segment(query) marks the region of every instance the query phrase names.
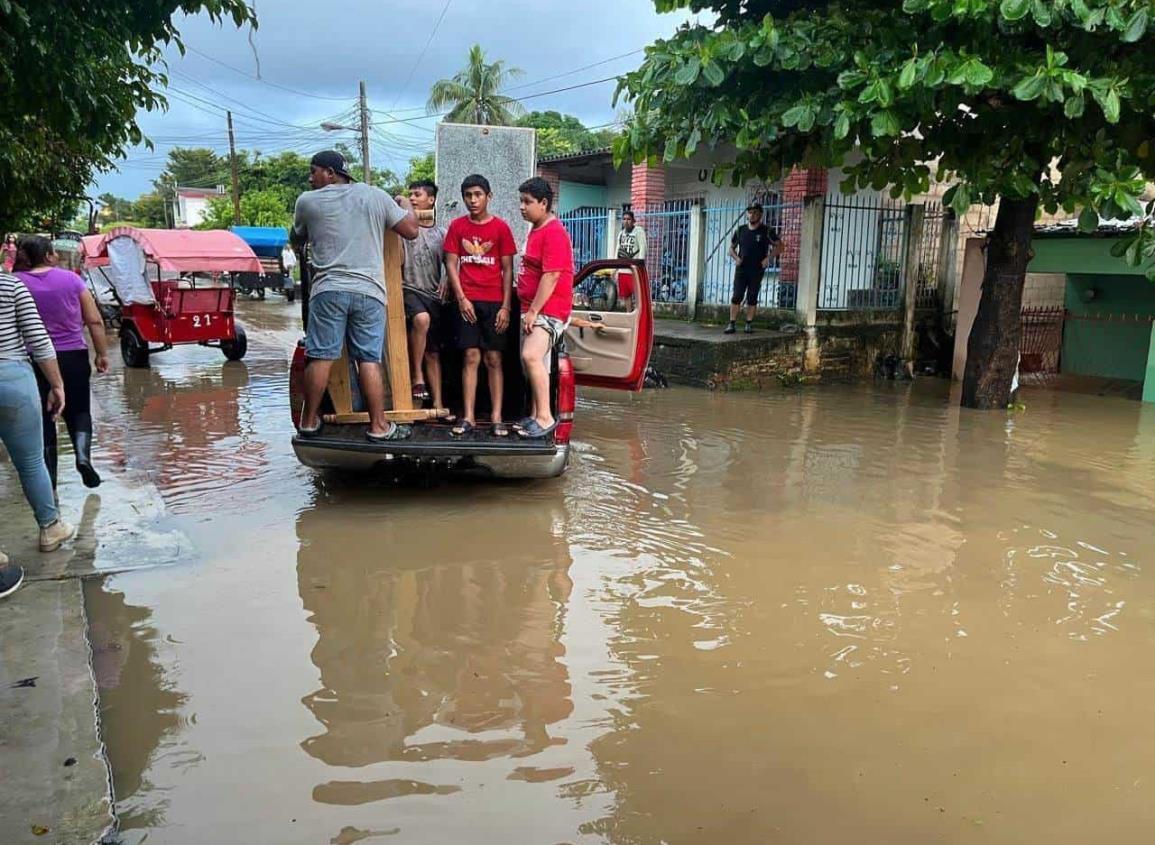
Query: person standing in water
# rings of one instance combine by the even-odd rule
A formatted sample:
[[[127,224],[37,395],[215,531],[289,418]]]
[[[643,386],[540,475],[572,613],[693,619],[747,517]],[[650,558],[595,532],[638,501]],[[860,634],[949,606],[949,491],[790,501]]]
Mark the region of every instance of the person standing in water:
[[[84,331],[87,327],[95,350],[95,368],[99,374],[109,370],[108,344],[102,316],[94,298],[84,282],[77,274],[57,266],[56,255],[49,239],[31,235],[19,240],[15,264],[16,274],[31,294],[54,346],[66,396],[66,406],[62,415],[73,446],[76,467],[86,487],[96,488],[102,481],[93,465],[91,455],[93,432],[90,381],[92,365]],[[57,484],[57,429],[55,417],[46,414],[43,421],[45,462],[55,490]],[[37,379],[42,399],[47,401],[52,387],[44,374],[38,371]]]

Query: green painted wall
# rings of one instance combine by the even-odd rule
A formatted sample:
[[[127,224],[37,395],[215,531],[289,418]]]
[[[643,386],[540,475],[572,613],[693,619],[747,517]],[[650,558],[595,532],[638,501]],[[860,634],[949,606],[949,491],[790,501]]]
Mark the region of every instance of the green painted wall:
[[[1092,275],[1068,274],[1065,302],[1070,317],[1065,323],[1061,366],[1062,372],[1142,381],[1147,373],[1152,329],[1151,323],[1130,320],[1079,320],[1078,316],[1155,316],[1155,285],[1141,276],[1096,274]],[[1090,303],[1084,300],[1085,292],[1093,288],[1097,293]]]
[[[603,208],[607,207],[607,188],[603,186],[564,181],[560,181],[559,186],[559,196],[557,213],[563,214],[581,207],[588,207]]]
[[[1049,273],[1105,274],[1143,276],[1143,269],[1130,267],[1122,258],[1113,257],[1110,253],[1111,246],[1119,239],[1112,237],[1079,236],[1036,236],[1031,243],[1035,254],[1028,268],[1029,272]]]
[[[1151,341],[1148,356],[1146,372],[1146,376],[1142,398],[1143,402],[1148,403],[1155,403],[1155,324],[1153,324],[1151,331]]]

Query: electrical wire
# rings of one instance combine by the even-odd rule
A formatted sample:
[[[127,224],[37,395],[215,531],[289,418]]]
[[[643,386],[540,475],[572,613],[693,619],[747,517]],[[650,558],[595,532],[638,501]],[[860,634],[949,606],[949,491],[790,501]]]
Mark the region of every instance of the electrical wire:
[[[411,64],[409,70],[408,74],[390,109],[394,109],[406,91],[412,79],[417,67],[424,58],[453,0],[446,0],[444,5],[416,61]]]
[[[187,50],[200,56],[205,59],[228,69],[250,80],[297,95],[319,100],[341,102],[348,102],[354,98],[344,97],[333,97],[313,94],[275,83],[261,77],[255,77],[204,52],[194,47],[186,45]]]

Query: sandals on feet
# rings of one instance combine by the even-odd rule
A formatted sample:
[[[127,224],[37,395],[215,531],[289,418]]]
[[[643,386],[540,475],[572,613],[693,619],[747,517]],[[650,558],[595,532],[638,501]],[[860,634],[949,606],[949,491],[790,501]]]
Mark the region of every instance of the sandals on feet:
[[[408,425],[394,423],[386,433],[382,434],[376,434],[366,431],[366,437],[370,442],[377,443],[389,442],[407,439],[412,435],[412,427]]]
[[[323,422],[318,422],[316,426],[309,428],[303,427],[299,427],[297,431],[299,437],[307,439],[319,436],[323,428]]]
[[[425,384],[423,383],[418,383],[412,386],[412,399],[419,401],[424,401],[430,398],[430,394]]]
[[[523,418],[512,424],[512,428],[514,431],[519,433],[527,427],[530,423],[535,422],[534,417],[528,416]]]
[[[503,423],[499,422],[493,424],[492,432],[495,437],[506,438],[510,435],[510,427]]]
[[[557,427],[557,420],[550,427],[543,427],[534,419],[529,422],[526,426],[518,431],[519,436],[525,439],[541,439],[547,437],[554,432]]]
[[[454,425],[451,431],[451,435],[455,437],[461,437],[474,431],[475,425],[467,420],[464,420]]]

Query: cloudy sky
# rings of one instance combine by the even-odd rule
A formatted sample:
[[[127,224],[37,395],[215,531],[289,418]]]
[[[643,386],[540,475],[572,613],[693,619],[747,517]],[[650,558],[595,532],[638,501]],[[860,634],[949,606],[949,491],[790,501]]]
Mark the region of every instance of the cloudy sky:
[[[479,43],[491,59],[502,59],[526,72],[509,94],[523,99],[527,110],[558,110],[574,114],[592,127],[613,121],[613,82],[596,82],[637,67],[643,46],[674,31],[687,15],[658,15],[648,0],[262,0],[254,0],[261,25],[252,33],[216,26],[200,16],[179,22],[188,52],[183,57],[174,49],[169,52],[170,109],[163,113],[141,113],[139,123],[156,148],[134,150],[118,171],[100,177],[96,190],[130,198],[151,189],[151,181],[163,170],[166,152],[174,146],[200,146],[228,152],[224,110],[232,109],[239,148],[271,153],[286,149],[309,153],[341,140],[355,147],[355,133],[320,131],[322,120],[354,125],[358,80],[366,80],[374,123],[372,154],[375,166],[386,166],[403,173],[410,157],[432,149],[434,118],[426,116],[424,106],[431,83],[462,68],[470,45]]]

